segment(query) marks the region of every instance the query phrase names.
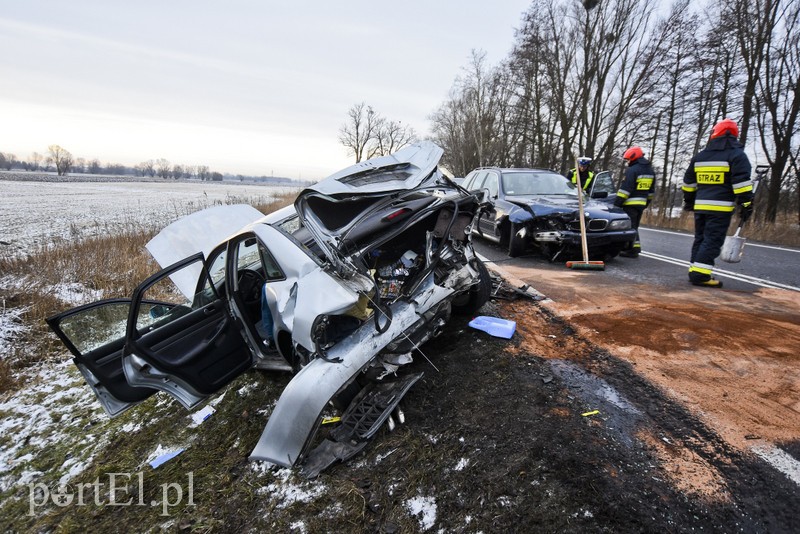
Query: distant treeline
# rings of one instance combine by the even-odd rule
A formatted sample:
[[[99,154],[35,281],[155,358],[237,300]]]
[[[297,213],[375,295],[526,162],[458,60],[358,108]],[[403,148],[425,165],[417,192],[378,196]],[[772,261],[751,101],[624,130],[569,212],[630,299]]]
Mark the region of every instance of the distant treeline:
[[[71,153],[58,145],[49,145],[47,156],[33,152],[27,160],[19,160],[15,154],[0,152],[0,169],[8,171],[21,170],[32,172],[56,172],[59,177],[69,173],[76,174],[123,176],[154,177],[165,179],[194,179],[205,181],[233,180],[293,185],[298,183],[290,178],[270,176],[257,176],[214,172],[204,165],[190,165],[174,164],[163,158],[144,161],[135,166],[130,166],[114,163],[103,164],[97,159],[74,158]]]

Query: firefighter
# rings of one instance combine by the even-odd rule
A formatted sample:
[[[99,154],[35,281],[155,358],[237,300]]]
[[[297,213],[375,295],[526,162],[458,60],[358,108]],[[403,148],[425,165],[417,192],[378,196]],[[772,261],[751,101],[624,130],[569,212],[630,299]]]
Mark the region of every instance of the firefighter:
[[[588,170],[592,160],[592,159],[586,156],[580,156],[577,161],[578,166],[577,171],[579,172],[582,188],[584,191],[588,191],[591,183],[594,177],[594,173]],[[573,184],[577,185],[576,169],[572,168],[567,172],[566,176]]]
[[[644,157],[643,150],[638,146],[630,146],[623,155],[623,159],[628,165],[623,182],[618,190],[614,205],[623,209],[630,218],[632,228],[636,230],[636,236],[631,248],[620,252],[621,257],[637,258],[641,250],[641,245],[638,230],[643,212],[650,204],[654,196],[655,174],[651,163]]]
[[[714,126],[707,146],[692,159],[685,173],[683,186],[684,210],[694,211],[695,237],[691,252],[691,263],[688,275],[691,283],[698,286],[721,288],[723,284],[712,276],[714,261],[720,253],[733,214],[738,204],[741,218],[745,220],[752,214],[753,186],[751,179],[751,165],[738,138],[739,133],[737,124],[732,119],[723,119]]]

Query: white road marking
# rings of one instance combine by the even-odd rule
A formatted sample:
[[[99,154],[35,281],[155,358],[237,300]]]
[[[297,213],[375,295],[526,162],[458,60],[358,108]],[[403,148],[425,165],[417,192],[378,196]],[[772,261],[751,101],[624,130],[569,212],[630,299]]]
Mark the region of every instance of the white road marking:
[[[800,463],[790,455],[778,447],[772,446],[765,445],[752,447],[753,452],[798,485],[800,485]]]
[[[763,287],[786,289],[800,292],[800,288],[763,279],[739,273],[736,273],[715,267],[713,272],[716,276],[728,278]],[[645,251],[642,251],[639,255],[660,261],[689,268],[690,262]]]
[[[746,247],[756,247],[769,249],[788,252],[800,253],[800,249],[787,248],[783,247],[759,244],[748,241]],[[639,230],[643,230],[649,232],[661,233],[685,237],[694,238],[693,234],[684,233],[680,232],[657,229],[640,227]]]

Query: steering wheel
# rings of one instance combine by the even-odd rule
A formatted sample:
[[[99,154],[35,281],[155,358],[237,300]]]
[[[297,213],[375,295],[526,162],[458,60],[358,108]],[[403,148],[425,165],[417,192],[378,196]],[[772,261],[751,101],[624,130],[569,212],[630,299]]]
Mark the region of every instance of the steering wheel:
[[[248,310],[257,310],[260,306],[262,289],[266,280],[267,279],[255,270],[245,268],[238,271],[237,276],[239,292]]]

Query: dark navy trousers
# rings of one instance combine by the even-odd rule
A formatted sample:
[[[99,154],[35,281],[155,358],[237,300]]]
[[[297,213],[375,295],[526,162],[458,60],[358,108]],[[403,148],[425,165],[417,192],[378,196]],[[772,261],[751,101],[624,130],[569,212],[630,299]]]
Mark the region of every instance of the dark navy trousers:
[[[732,217],[733,212],[715,213],[703,213],[695,212],[695,238],[692,246],[691,259],[694,269],[690,268],[689,276],[692,281],[702,281],[707,280],[711,277],[710,272],[715,260],[720,254]]]

